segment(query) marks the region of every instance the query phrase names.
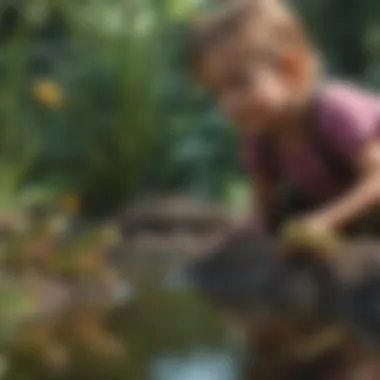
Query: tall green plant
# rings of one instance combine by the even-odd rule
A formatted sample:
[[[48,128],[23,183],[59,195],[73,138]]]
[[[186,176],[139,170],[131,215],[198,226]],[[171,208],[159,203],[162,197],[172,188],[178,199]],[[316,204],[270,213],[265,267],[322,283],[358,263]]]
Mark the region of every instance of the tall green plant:
[[[0,76],[2,84],[0,88],[0,121],[1,125],[0,134],[0,214],[8,213],[17,208],[17,195],[25,179],[26,174],[36,154],[38,147],[38,136],[29,123],[29,111],[27,97],[27,48],[28,44],[27,31],[24,24],[21,23],[10,39],[1,45],[2,51],[0,62]]]

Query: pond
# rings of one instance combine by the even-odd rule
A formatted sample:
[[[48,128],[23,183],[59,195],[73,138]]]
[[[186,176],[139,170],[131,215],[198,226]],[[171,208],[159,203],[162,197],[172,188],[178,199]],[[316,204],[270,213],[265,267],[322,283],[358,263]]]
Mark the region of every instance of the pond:
[[[136,286],[135,303],[129,314],[125,334],[131,350],[131,369],[130,376],[138,380],[238,380],[241,344],[237,341],[230,339],[229,331],[223,323],[218,312],[200,298],[191,288],[186,280],[183,263],[171,262],[161,268],[161,273],[157,276],[158,266],[149,268],[148,273],[140,273],[138,286]]]
[[[200,348],[190,353],[186,356],[164,356],[155,360],[151,368],[151,380],[233,380],[237,380],[238,366],[237,360],[230,354],[226,352],[209,349]]]

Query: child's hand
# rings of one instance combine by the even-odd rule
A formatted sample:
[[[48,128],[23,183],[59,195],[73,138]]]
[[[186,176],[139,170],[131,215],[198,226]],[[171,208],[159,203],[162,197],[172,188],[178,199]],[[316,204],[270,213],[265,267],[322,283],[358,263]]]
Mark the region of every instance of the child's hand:
[[[325,257],[330,254],[336,252],[341,248],[341,241],[335,232],[325,220],[316,216],[309,216],[307,217],[299,218],[286,223],[281,232],[280,236],[284,254],[287,256],[294,250],[303,249],[319,256]]]

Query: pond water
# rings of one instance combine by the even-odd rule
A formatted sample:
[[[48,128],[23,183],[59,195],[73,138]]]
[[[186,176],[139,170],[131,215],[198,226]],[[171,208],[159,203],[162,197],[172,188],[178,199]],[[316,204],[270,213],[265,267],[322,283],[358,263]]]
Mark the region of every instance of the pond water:
[[[136,305],[132,314],[134,318],[129,320],[126,336],[130,344],[134,368],[131,375],[138,380],[238,380],[240,353],[240,343],[230,339],[227,329],[216,311],[193,292],[184,272],[185,266],[179,262],[168,264],[159,277],[156,273],[147,274],[139,277],[145,279],[136,288]],[[153,272],[157,272],[157,268],[150,268]]]
[[[221,351],[200,348],[185,356],[164,356],[154,361],[151,370],[151,380],[233,380],[237,380],[238,367],[237,362],[231,354]]]

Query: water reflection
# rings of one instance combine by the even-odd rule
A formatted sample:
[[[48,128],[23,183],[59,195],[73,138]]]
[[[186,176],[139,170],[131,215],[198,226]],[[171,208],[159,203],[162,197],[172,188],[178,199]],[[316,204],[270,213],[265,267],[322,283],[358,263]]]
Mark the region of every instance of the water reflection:
[[[130,359],[128,372],[129,378],[140,380],[236,380],[240,366],[238,361],[241,356],[239,344],[231,340],[223,320],[217,311],[194,292],[188,277],[188,263],[175,256],[163,258],[155,263],[138,262],[130,266],[130,270],[135,300],[131,305],[127,314],[121,317],[121,330],[130,348]]]
[[[188,278],[187,267],[182,264],[175,263],[168,269],[164,275],[163,280],[163,289],[171,291],[176,291],[180,292],[187,291],[192,288],[191,287],[190,279]]]
[[[203,349],[198,349],[185,356],[173,356],[167,355],[160,358],[155,361],[152,367],[150,380],[209,380],[237,380],[237,363],[232,354],[226,352]]]

